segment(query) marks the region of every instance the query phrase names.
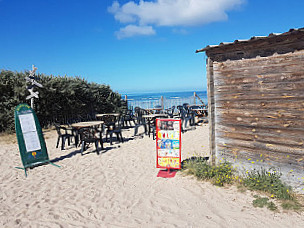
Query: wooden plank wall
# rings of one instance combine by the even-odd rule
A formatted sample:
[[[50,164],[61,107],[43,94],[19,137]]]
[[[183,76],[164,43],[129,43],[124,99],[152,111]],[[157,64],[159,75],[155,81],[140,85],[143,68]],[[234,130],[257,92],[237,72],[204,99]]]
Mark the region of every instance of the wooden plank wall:
[[[265,162],[270,165],[276,163],[303,169],[304,165],[304,50],[291,53],[281,54],[277,54],[266,57],[258,57],[251,59],[245,59],[221,62],[213,61],[214,97],[214,130],[215,154],[230,158],[235,158],[253,161],[260,161]]]

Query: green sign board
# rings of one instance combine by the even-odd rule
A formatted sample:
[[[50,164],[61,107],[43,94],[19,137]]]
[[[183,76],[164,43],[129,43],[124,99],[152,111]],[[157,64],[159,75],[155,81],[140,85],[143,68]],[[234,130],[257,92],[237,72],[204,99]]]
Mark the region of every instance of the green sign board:
[[[18,141],[19,149],[22,161],[24,168],[26,176],[26,168],[32,167],[44,163],[50,163],[45,142],[40,124],[38,119],[34,111],[29,105],[25,104],[21,104],[16,107],[15,112],[15,126],[17,139]]]

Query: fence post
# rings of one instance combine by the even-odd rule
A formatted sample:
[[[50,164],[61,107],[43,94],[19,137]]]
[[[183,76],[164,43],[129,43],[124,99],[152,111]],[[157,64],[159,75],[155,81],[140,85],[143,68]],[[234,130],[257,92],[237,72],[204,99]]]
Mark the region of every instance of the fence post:
[[[162,111],[164,108],[164,100],[162,95],[161,97],[161,105]]]
[[[196,93],[195,91],[193,96],[194,100],[194,104],[196,104]]]
[[[128,109],[129,109],[128,104],[127,95],[125,95],[125,100],[127,108]]]

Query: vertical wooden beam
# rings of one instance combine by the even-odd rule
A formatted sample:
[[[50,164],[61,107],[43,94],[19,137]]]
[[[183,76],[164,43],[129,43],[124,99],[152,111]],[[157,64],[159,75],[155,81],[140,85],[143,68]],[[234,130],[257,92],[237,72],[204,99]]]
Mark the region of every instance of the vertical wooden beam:
[[[161,97],[161,105],[162,111],[164,108],[164,100],[162,95]]]
[[[125,99],[127,110],[129,109],[128,104],[127,94],[126,96],[125,94]]]
[[[216,164],[217,162],[217,156],[215,140],[215,106],[214,87],[214,77],[213,66],[213,62],[208,56],[207,63],[207,83],[208,103],[208,114],[209,134],[209,144],[211,160],[212,164]]]

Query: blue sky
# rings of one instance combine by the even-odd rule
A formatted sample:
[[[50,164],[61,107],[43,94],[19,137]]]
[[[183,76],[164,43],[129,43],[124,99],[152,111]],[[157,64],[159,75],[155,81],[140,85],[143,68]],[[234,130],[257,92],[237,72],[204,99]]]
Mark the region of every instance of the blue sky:
[[[0,69],[19,71],[30,70],[33,63],[37,67],[39,73],[57,75],[80,76],[91,82],[101,83],[110,85],[113,90],[121,93],[203,90],[207,88],[205,67],[206,58],[204,54],[196,54],[195,50],[200,49],[210,44],[218,44],[222,42],[232,42],[237,39],[248,39],[253,36],[266,35],[273,32],[278,33],[285,32],[292,28],[299,28],[304,27],[304,0],[296,0],[174,0],[135,1],[123,0],[65,0],[0,0]]]

